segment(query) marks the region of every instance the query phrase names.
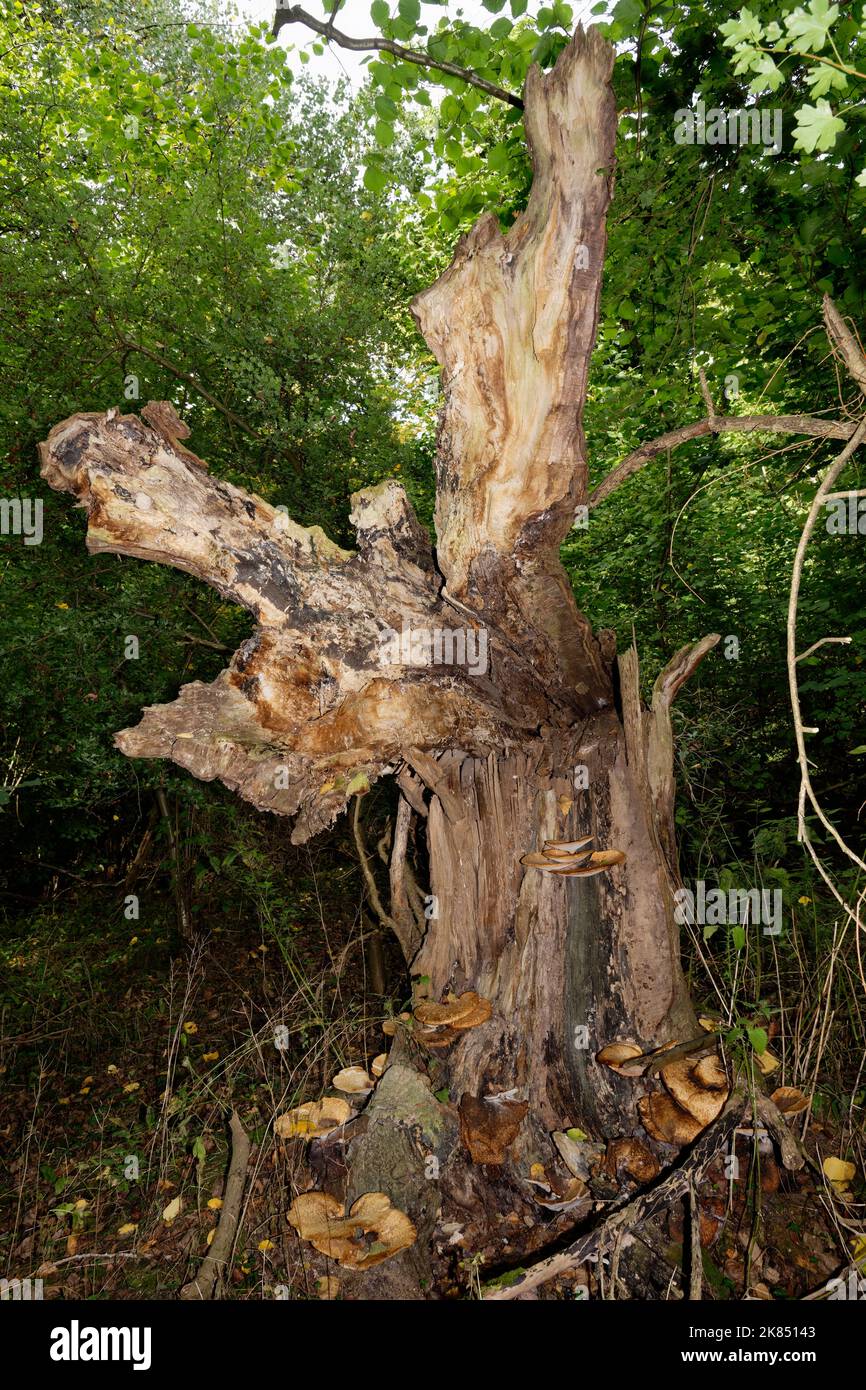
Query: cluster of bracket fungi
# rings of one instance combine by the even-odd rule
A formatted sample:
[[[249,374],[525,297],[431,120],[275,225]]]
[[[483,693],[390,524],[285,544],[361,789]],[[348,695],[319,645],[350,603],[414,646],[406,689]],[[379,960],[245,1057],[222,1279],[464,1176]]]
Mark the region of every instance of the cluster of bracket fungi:
[[[615,849],[592,851],[588,848],[594,837],[589,835],[580,840],[568,841],[546,840],[543,852],[532,852],[522,857],[520,861],[525,867],[537,869],[544,873],[558,877],[590,877],[606,871],[625,862],[626,856],[623,851]]]
[[[647,1094],[639,1099],[638,1108],[644,1128],[653,1140],[673,1146],[682,1146],[692,1142],[720,1113],[728,1097],[730,1088],[725,1068],[717,1054],[712,1053],[697,1060],[691,1055],[678,1056],[658,1069],[665,1090]],[[646,1063],[678,1045],[674,1041],[648,1056],[636,1043],[619,1042],[608,1045],[597,1054],[598,1061],[624,1076],[644,1076]]]

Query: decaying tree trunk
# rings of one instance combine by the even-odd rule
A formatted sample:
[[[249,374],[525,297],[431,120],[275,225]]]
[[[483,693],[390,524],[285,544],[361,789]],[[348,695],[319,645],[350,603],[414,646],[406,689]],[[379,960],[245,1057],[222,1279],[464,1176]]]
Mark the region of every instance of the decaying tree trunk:
[[[651,708],[641,706],[635,653],[620,661],[618,703],[612,651],[575,606],[558,550],[588,494],[582,415],[597,320],[615,135],[611,48],[593,31],[578,31],[550,73],[529,72],[524,115],[535,175],[529,206],[504,236],[493,214],[483,217],[458,246],[451,267],[414,305],[419,326],[442,367],[444,404],[437,443],[436,553],[399,484],[389,481],[352,498],[358,551],[341,551],[318,528],[302,529],[262,500],[220,481],[179,441],[189,433],[168,405],[151,403],[140,418],[109,413],[71,416],[41,445],[43,477],[76,497],[89,514],[88,547],[167,563],[194,574],[255,614],[257,627],[213,685],[187,684],[173,704],[153,707],[116,741],[129,757],[168,757],[202,779],[220,779],[257,807],[296,818],[293,838],[300,842],[329,825],[351,797],[387,773],[397,773],[408,802],[427,814],[433,916],[411,969],[433,1001],[472,989],[491,1002],[491,1017],[440,1048],[401,1034],[349,1153],[348,1198],[379,1189],[411,1214],[420,1235],[413,1249],[353,1279],[360,1294],[420,1296],[446,1217],[462,1229],[460,1252],[480,1250],[492,1265],[540,1248],[586,1208],[552,1216],[533,1203],[533,1164],[557,1169],[551,1133],[577,1124],[597,1139],[642,1135],[636,1099],[659,1083],[621,1075],[595,1060],[602,1046],[624,1038],[647,1048],[692,1036],[696,1028],[681,971],[671,898],[677,882],[670,702],[716,637],[678,654],[656,683]],[[591,834],[594,848],[623,851],[626,861],[594,876],[556,877],[520,862],[550,840],[578,841]]]

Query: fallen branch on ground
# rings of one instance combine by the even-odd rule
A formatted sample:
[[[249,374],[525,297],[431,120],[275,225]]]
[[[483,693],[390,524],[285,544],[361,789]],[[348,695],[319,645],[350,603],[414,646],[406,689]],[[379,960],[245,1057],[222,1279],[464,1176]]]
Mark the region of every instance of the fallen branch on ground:
[[[223,1204],[214,1240],[194,1279],[182,1287],[179,1296],[181,1300],[208,1300],[213,1297],[217,1282],[221,1279],[229,1259],[235,1238],[250,1152],[250,1141],[241,1123],[237,1112],[233,1110],[230,1120],[232,1151]]]

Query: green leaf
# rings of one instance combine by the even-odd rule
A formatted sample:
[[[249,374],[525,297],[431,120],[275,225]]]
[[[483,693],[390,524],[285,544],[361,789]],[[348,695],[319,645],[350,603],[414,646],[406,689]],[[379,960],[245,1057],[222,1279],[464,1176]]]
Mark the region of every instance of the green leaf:
[[[791,48],[797,53],[819,52],[826,45],[831,27],[836,21],[840,12],[837,5],[828,5],[827,0],[811,0],[807,10],[799,8],[785,17],[785,24],[791,39]]]
[[[378,120],[375,124],[374,132],[377,143],[381,148],[387,148],[394,144],[395,137],[395,133],[393,125],[389,122],[385,120]]]
[[[746,935],[745,928],[741,925],[734,925],[731,930],[731,935],[734,947],[738,951],[744,948],[746,940]]]
[[[380,167],[376,165],[370,164],[365,169],[363,177],[363,182],[366,188],[372,192],[377,193],[383,192],[389,183],[389,178],[386,172]]]
[[[743,43],[760,44],[762,37],[762,27],[759,18],[745,7],[736,19],[731,19],[720,26],[720,31],[725,37],[725,47],[735,47]]]
[[[765,1052],[768,1044],[768,1037],[767,1033],[763,1028],[757,1027],[748,1027],[747,1030],[749,1041],[755,1052],[761,1055]]]
[[[489,149],[487,153],[487,159],[491,168],[496,171],[501,171],[508,167],[510,158],[508,145],[504,142],[500,142]]]
[[[398,0],[398,11],[401,19],[406,23],[415,26],[419,22],[421,11],[420,0]]]
[[[848,88],[848,78],[846,74],[824,63],[813,66],[806,74],[806,79],[813,97],[818,98],[826,95],[830,92],[845,93]]]
[[[526,12],[528,4],[528,0],[510,0],[510,7],[513,18],[518,18]]]
[[[638,0],[619,0],[612,12],[612,19],[624,27],[626,31],[638,28],[643,18],[643,10]]]
[[[810,153],[816,150],[828,150],[834,147],[838,135],[845,129],[845,123],[834,114],[828,102],[822,98],[813,106],[803,106],[796,110],[797,125],[795,131],[795,146]]]
[[[373,0],[370,9],[371,18],[376,25],[380,28],[387,23],[390,17],[390,8],[386,0]]]

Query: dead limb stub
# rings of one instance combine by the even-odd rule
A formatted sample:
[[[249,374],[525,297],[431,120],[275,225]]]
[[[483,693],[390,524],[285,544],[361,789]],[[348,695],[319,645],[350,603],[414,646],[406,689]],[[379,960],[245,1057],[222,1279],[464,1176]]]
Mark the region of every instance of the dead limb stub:
[[[204,780],[219,778],[259,808],[299,817],[292,838],[301,842],[331,822],[350,799],[403,757],[410,741],[437,748],[453,742],[480,749],[515,738],[550,710],[543,687],[530,662],[495,633],[490,642],[490,671],[477,680],[457,665],[435,665],[429,642],[406,649],[402,633],[429,634],[452,626],[453,610],[443,605],[428,538],[416,521],[402,487],[389,482],[355,495],[352,512],[360,549],[350,553],[332,544],[318,527],[302,528],[265,501],[211,477],[169,431],[111,412],[73,416],[53,430],[40,449],[43,475],[53,487],[72,493],[88,512],[88,549],[154,559],[194,574],[255,614],[258,626],[214,683],[185,685],[175,703],[147,710],[139,727],[117,734],[117,744],[128,756],[169,758]]]

